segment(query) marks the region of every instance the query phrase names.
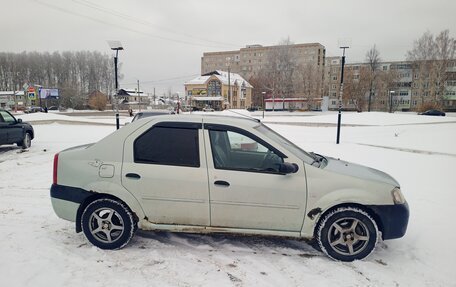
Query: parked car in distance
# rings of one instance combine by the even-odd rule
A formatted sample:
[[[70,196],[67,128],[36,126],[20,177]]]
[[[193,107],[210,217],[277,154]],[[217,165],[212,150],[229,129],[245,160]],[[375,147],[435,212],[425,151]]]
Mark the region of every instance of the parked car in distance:
[[[292,237],[315,241],[323,252],[335,260],[351,261],[365,258],[373,251],[379,240],[399,238],[405,234],[409,216],[409,209],[398,182],[390,176],[378,170],[305,151],[264,125],[259,120],[224,116],[200,115],[171,115],[151,117],[130,124],[95,143],[71,148],[56,154],[54,158],[53,181],[50,192],[53,209],[59,217],[75,222],[76,233],[83,231],[89,242],[102,249],[119,249],[128,244],[137,229],[205,233],[230,233]]]
[[[418,114],[420,114],[420,115],[437,116],[444,116],[446,115],[445,112],[433,109],[432,109]]]
[[[24,112],[27,113],[45,112],[45,110],[41,107],[35,107],[34,106],[26,108]]]
[[[154,111],[145,111],[136,113],[132,120],[132,122],[133,122],[140,119],[148,117],[156,116],[161,115],[174,114],[176,113],[172,110],[156,110]]]
[[[20,119],[16,119],[11,113],[5,110],[0,109],[0,145],[9,144],[16,144],[24,149],[31,147],[31,142],[34,137],[34,130],[32,126],[28,123],[24,122]]]
[[[212,108],[208,107],[204,108],[201,110],[204,112],[212,112],[216,111]]]
[[[58,110],[60,109],[56,106],[51,106],[47,109],[51,111],[54,110]]]

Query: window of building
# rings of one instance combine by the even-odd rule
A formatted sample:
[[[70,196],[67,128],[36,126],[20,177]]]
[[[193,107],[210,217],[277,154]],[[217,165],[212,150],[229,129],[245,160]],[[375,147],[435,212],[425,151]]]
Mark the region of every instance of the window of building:
[[[400,91],[399,94],[401,96],[408,96],[409,94],[409,92],[407,91]]]
[[[334,84],[332,84],[331,87],[334,91],[336,89],[336,85]]]
[[[417,100],[413,100],[413,106],[416,106],[417,104]]]
[[[208,96],[220,96],[221,94],[221,85],[220,81],[216,80],[210,80],[208,84]]]
[[[153,127],[135,140],[134,145],[134,162],[139,163],[165,165],[185,166],[194,167],[200,167],[198,133],[198,129],[166,127]]]
[[[399,77],[403,78],[406,77],[410,77],[410,73],[401,73],[400,72]]]
[[[337,80],[337,76],[332,76],[332,80],[335,80],[333,81]]]
[[[354,79],[359,79],[360,77],[359,73],[358,75],[357,73],[355,76],[354,74]]]
[[[357,65],[355,66],[353,66],[353,70],[359,70],[360,67]]]
[[[387,71],[388,70],[388,66],[384,65],[385,66],[382,66],[383,71]]]

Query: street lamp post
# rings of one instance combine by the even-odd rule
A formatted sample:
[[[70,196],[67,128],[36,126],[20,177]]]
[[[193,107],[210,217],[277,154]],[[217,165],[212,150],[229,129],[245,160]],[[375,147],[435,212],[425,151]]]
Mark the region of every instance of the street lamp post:
[[[266,92],[263,91],[262,94],[262,111],[263,109],[262,113],[262,117],[264,120],[265,108],[265,96]]]
[[[341,120],[342,99],[343,93],[343,79],[344,75],[345,55],[345,49],[347,49],[350,47],[346,46],[342,46],[341,49],[343,49],[343,53],[341,67],[341,75],[340,92],[339,99],[338,116],[337,133],[336,144],[339,144],[340,140],[340,136]]]
[[[392,113],[392,109],[393,99],[392,101],[393,96],[395,93],[395,91],[390,90],[389,93],[390,94],[389,97],[389,113]]]
[[[110,46],[111,50],[117,51],[116,52],[116,54],[114,58],[115,74],[115,96],[114,100],[116,109],[116,128],[118,129],[120,128],[119,117],[119,112],[117,99],[118,95],[118,54],[119,50],[123,50],[124,49],[121,44],[120,41],[107,41]]]

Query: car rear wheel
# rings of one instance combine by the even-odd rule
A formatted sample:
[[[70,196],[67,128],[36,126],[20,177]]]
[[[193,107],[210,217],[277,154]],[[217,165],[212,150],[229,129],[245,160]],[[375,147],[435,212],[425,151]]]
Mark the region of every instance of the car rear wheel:
[[[127,245],[132,238],[135,232],[135,222],[132,212],[122,203],[111,199],[103,198],[91,202],[85,209],[81,218],[81,223],[83,231],[87,239],[94,245],[102,249],[120,249]]]
[[[349,262],[366,258],[374,249],[379,239],[379,233],[377,225],[374,219],[366,212],[360,208],[350,207],[341,207],[330,212],[323,217],[318,227],[317,234],[317,240],[322,251],[330,257],[336,260]]]

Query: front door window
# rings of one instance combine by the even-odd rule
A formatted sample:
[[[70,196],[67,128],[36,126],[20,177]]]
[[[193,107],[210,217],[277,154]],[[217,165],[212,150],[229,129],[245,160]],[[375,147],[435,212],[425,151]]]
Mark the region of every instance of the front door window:
[[[228,131],[210,130],[209,133],[215,169],[221,169],[247,171],[258,172],[279,172],[280,166],[283,162],[283,159],[272,150],[257,141],[246,135],[232,131]]]

